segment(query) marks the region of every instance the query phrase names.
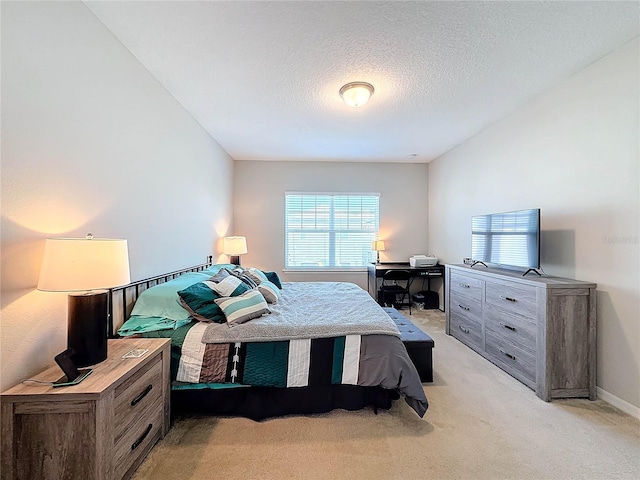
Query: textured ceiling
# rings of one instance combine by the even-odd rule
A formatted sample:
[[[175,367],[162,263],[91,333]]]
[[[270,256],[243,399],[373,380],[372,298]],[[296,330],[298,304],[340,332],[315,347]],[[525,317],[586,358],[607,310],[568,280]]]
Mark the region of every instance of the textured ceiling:
[[[295,160],[429,162],[573,74],[640,34],[639,3],[635,1],[467,2],[440,1],[400,2],[349,2],[295,1],[277,2],[89,1],[83,2],[235,160]],[[359,109],[346,106],[337,93],[342,85],[352,81],[367,81],[376,87],[370,102]]]

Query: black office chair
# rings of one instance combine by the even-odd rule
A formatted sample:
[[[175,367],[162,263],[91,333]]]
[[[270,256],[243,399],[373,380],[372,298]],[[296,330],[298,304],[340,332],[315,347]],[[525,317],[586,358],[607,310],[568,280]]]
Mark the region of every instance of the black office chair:
[[[385,272],[382,278],[382,283],[380,289],[380,297],[384,306],[398,306],[397,297],[401,295],[400,305],[404,304],[405,298],[408,297],[409,301],[409,312],[411,315],[411,300],[409,288],[411,281],[411,273],[407,270],[390,270]]]

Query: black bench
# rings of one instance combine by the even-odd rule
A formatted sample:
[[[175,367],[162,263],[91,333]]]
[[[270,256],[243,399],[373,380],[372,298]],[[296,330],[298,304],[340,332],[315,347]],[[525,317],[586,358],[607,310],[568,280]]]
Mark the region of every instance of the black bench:
[[[435,345],[434,340],[427,334],[418,328],[402,314],[394,308],[384,307],[385,312],[394,320],[400,332],[401,339],[405,346],[409,356],[416,367],[422,382],[433,382],[433,374],[432,351]]]

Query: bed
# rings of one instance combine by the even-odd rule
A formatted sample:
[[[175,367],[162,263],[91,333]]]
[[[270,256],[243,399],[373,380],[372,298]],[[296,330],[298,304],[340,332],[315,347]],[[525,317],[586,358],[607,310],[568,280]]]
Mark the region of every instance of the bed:
[[[336,408],[356,410],[368,407],[387,409],[401,396],[420,418],[425,414],[428,404],[419,376],[405,349],[394,322],[365,291],[353,284],[338,282],[282,282],[274,272],[256,272],[268,282],[255,278],[254,286],[246,278],[238,277],[236,265],[207,263],[155,277],[110,290],[110,332],[113,337],[134,335],[171,338],[172,413],[186,412],[241,416],[257,420],[275,416],[326,412]],[[225,283],[229,272],[246,283],[227,296],[214,295],[217,303],[203,297],[210,294],[211,281],[223,274]],[[236,323],[232,320],[238,312],[246,312],[246,299],[254,296],[263,299],[252,318]],[[195,291],[197,302],[188,296]],[[221,307],[225,316],[219,318]]]

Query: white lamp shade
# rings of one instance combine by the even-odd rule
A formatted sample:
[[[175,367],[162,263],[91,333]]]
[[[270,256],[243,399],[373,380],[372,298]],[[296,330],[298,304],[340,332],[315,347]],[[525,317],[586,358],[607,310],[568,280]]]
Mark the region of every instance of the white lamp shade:
[[[233,236],[229,237],[225,237],[223,240],[223,254],[235,256],[245,254],[248,252],[247,247],[246,237],[242,236]]]
[[[119,239],[57,238],[46,239],[44,254],[37,290],[50,291],[84,291],[110,288],[130,283],[130,277],[127,241]]]
[[[384,241],[380,240],[378,240],[372,242],[372,250],[377,251],[385,251],[385,245]]]

